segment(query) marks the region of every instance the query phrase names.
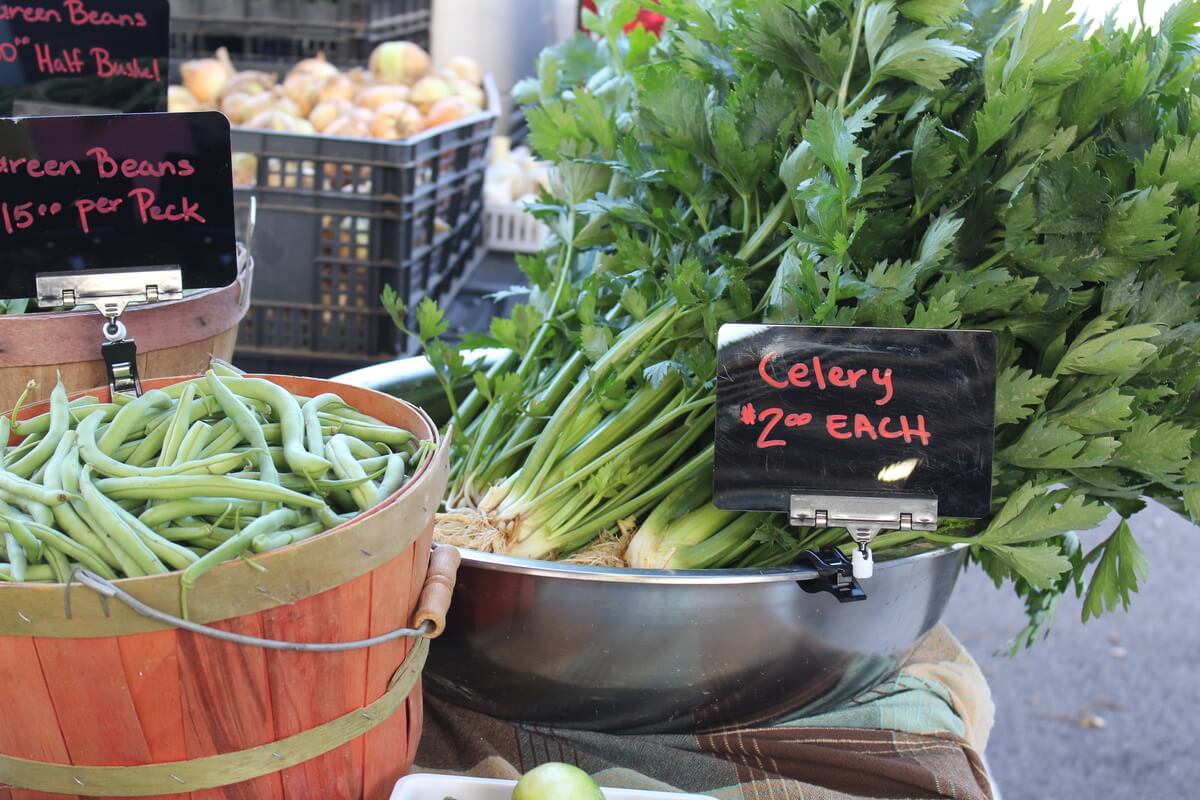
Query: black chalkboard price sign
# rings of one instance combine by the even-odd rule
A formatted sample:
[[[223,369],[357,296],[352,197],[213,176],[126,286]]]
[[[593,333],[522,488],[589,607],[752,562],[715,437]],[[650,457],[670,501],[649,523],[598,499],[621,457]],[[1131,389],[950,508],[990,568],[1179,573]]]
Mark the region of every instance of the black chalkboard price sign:
[[[974,518],[989,513],[994,424],[996,344],[991,332],[733,324],[722,326],[719,336],[714,504],[725,509],[787,512],[793,494],[847,495],[866,498],[904,496],[937,498],[939,516]]]
[[[19,3],[0,3],[0,116],[41,116],[86,113],[146,112],[166,111],[169,46],[169,0],[27,0]]]
[[[0,299],[36,298],[36,276],[41,273],[179,265],[185,290],[225,286],[237,279],[229,123],[218,111],[184,114],[146,114],[34,118],[0,121]]]

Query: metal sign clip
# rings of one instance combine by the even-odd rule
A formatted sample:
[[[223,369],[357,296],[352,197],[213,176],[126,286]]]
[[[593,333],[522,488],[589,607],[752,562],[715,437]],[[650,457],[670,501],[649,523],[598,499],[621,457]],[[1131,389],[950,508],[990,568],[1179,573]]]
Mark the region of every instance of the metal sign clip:
[[[62,307],[70,311],[80,306],[92,305],[107,319],[102,329],[105,341],[101,346],[101,354],[105,362],[110,389],[113,394],[140,395],[142,390],[136,360],[136,341],[126,338],[127,330],[119,318],[129,305],[179,299],[183,297],[182,269],[178,265],[135,268],[40,273],[35,277],[40,307]]]
[[[860,579],[872,577],[873,561],[870,544],[882,530],[909,530],[936,531],[938,519],[938,501],[936,497],[909,496],[859,496],[819,494],[792,494],[789,517],[791,525],[803,527],[844,527],[859,546],[853,557],[854,577]]]

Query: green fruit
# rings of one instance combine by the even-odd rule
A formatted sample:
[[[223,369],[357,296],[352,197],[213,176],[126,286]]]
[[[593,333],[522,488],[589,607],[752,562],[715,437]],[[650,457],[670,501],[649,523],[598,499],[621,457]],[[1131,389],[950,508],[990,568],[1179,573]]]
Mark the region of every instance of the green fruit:
[[[603,800],[603,795],[597,784],[587,773],[574,766],[562,763],[546,763],[532,770],[523,776],[514,789],[512,800]]]

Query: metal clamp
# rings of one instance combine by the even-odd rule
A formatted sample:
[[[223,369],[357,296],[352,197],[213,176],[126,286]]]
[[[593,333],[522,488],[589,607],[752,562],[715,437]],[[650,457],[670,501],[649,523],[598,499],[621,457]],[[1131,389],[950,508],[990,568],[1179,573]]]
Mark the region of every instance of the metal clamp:
[[[70,310],[82,305],[94,305],[107,320],[103,329],[105,341],[100,347],[105,364],[111,393],[138,396],[142,391],[136,358],[136,341],[126,338],[127,330],[119,318],[130,304],[179,299],[183,297],[182,270],[177,266],[155,266],[135,269],[109,269],[47,273],[40,273],[35,278],[40,307],[63,307]]]
[[[806,592],[826,592],[832,594],[842,603],[865,600],[867,596],[855,576],[852,563],[840,550],[832,549],[820,552],[809,550],[801,553],[796,564],[807,563],[817,572],[818,578],[798,582]]]
[[[793,494],[791,498],[789,518],[792,525],[803,527],[844,527],[859,547],[853,558],[854,575],[858,578],[869,578],[873,573],[873,561],[870,544],[882,530],[933,531],[938,527],[938,501],[936,497],[909,496],[869,496]]]

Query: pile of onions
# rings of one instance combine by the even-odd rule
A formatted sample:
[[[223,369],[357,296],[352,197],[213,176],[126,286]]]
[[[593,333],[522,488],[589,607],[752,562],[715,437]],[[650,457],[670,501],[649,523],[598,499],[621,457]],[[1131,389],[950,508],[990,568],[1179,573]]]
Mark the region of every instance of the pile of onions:
[[[550,188],[550,165],[535,158],[526,146],[512,148],[508,137],[495,137],[492,141],[485,177],[484,200],[488,206],[535,202],[538,190]]]
[[[380,44],[372,54],[368,69],[341,70],[321,55],[299,62],[284,75],[251,71],[238,72],[223,47],[213,58],[192,60],[181,65],[182,86],[169,87],[169,111],[221,110],[235,126],[293,133],[399,140],[452,123],[480,112],[486,106],[482,70],[474,60],[460,55],[436,70],[426,50],[411,42],[396,41]]]

